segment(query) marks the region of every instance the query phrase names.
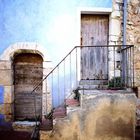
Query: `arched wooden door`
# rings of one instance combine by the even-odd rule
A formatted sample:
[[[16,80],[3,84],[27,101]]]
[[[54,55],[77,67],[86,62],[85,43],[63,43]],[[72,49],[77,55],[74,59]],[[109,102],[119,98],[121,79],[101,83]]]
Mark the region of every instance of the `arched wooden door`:
[[[13,63],[14,71],[14,100],[15,98],[14,105],[14,112],[15,120],[34,120],[35,118],[35,104],[36,106],[36,115],[39,116],[37,115],[41,116],[42,112],[42,85],[40,85],[40,86],[36,93],[32,94],[31,93],[31,92],[36,84],[39,83],[43,76],[43,61],[42,57],[38,54],[28,53],[20,53],[22,54],[15,55]],[[34,102],[34,95],[36,95],[36,102]]]

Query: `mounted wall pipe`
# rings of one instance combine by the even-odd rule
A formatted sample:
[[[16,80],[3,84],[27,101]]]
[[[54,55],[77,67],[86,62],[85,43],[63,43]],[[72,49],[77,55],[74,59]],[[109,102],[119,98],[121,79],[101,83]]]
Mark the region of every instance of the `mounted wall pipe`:
[[[126,45],[126,31],[127,17],[127,0],[123,0],[124,5],[123,8],[123,45]]]
[[[123,45],[126,45],[126,31],[127,17],[127,0],[123,0],[123,28],[122,26],[123,30],[123,44],[122,48],[126,47]],[[125,63],[126,61],[126,55],[125,51],[123,51],[122,58],[122,77],[124,82],[126,79],[126,73],[125,69],[127,64]]]

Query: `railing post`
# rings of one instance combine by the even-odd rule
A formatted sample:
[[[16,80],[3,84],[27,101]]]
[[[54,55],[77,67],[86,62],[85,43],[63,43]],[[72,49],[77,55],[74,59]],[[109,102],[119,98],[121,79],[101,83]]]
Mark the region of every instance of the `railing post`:
[[[78,84],[77,85],[78,75],[78,70],[77,57],[77,46],[76,49],[76,71],[75,69],[76,73],[76,88]]]
[[[133,88],[135,85],[135,80],[134,82],[135,78],[134,75],[135,77],[134,69],[134,46],[132,47],[133,53]]]
[[[126,68],[125,61],[125,51],[124,50],[121,51],[122,53],[121,52],[122,56],[122,78],[123,86],[125,86],[125,66]],[[124,47],[121,48],[124,49]]]
[[[54,83],[53,79],[54,81],[53,77],[54,75],[52,71],[52,81],[51,85],[52,83],[51,89],[52,87],[51,92],[52,95],[51,96],[52,102],[51,100],[52,104],[52,109],[54,107],[53,98],[54,93],[53,84],[54,84],[53,81]]]
[[[66,79],[65,74],[65,58],[64,61],[64,93],[63,98],[65,103],[65,99],[66,89],[66,81],[65,77]]]
[[[59,80],[59,65],[57,69],[58,71],[57,70],[58,76],[58,93],[57,91],[58,95],[58,106],[60,103],[60,92],[59,85],[60,87],[59,83],[60,85]]]
[[[116,85],[116,74],[115,71],[116,73],[115,68],[115,56],[116,54],[115,53],[116,49],[115,51],[115,46],[113,46],[113,50],[114,62],[114,89]]]
[[[72,77],[71,73],[72,75],[71,70],[71,53],[69,54],[70,56],[69,60],[70,58],[70,88],[69,86],[70,90],[68,91],[71,91],[72,85]]]

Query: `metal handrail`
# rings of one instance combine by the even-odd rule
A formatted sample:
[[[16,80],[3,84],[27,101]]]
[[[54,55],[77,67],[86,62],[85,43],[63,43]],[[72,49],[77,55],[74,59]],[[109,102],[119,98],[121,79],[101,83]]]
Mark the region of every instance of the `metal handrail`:
[[[72,81],[71,73],[72,75],[71,65],[72,61],[71,60],[71,56],[74,51],[75,50],[76,50],[75,54],[76,62],[76,68],[75,66],[76,72],[76,78],[77,76],[77,57],[78,59],[77,53],[77,49],[80,49],[80,54],[82,55],[81,51],[82,53],[83,48],[97,48],[99,47],[100,49],[105,48],[109,48],[107,49],[114,48],[112,49],[113,53],[113,57],[112,64],[113,62],[114,75],[112,75],[112,80],[111,78],[109,79],[108,77],[108,87],[113,89],[120,88],[125,87],[123,88],[129,87],[133,87],[134,85],[134,66],[133,68],[134,62],[134,54],[133,56],[134,50],[134,46],[132,45],[99,45],[95,46],[76,46],[60,61],[45,77],[36,85],[35,86],[31,93],[32,95],[36,89],[41,85],[43,81],[47,80],[52,73],[52,86],[54,83],[53,78],[55,70],[58,68],[57,75],[58,73],[58,81],[57,85],[58,91],[58,95],[60,91],[59,92],[60,81],[59,72],[60,72],[59,68],[62,63],[64,63],[64,85],[65,86],[66,77],[65,72],[66,72],[65,67],[65,63],[66,59],[70,56],[70,59],[69,64],[70,62],[69,68],[70,74],[69,79],[70,85],[71,87],[71,79]],[[118,66],[122,68],[118,69],[119,73],[120,76],[118,77],[116,73],[116,55],[118,52],[122,54],[120,54],[121,56],[119,57],[123,58],[123,55],[126,56],[126,59],[122,60],[120,60],[120,66]],[[108,61],[109,61],[109,56],[105,56],[107,57],[107,65],[110,65]],[[87,89],[83,85],[81,89]],[[107,66],[108,70],[108,72],[110,71],[109,68],[109,66]],[[64,91],[65,93],[67,89],[65,89],[65,87],[64,87]],[[126,60],[127,58],[127,61],[131,61],[129,62],[125,62]],[[119,50],[114,49],[116,48],[119,48]],[[103,80],[101,79],[95,79],[98,80]],[[90,89],[92,89],[90,86],[89,84]],[[109,53],[108,51],[107,53]],[[53,89],[53,86],[52,87]],[[101,87],[102,89],[102,86]],[[99,88],[100,90],[100,87]]]
[[[35,86],[31,93],[31,94],[37,89],[39,85],[41,85],[44,80],[58,67],[69,55],[74,49],[78,47],[79,46],[75,46],[62,60],[48,73],[39,83]]]

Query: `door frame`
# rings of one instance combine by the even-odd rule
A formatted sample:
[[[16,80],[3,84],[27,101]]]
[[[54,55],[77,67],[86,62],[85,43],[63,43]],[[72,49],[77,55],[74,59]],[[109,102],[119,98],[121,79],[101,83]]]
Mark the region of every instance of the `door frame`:
[[[99,7],[101,8],[97,7],[92,8],[90,7],[79,7],[77,10],[77,16],[76,20],[77,18],[76,25],[77,29],[76,34],[77,32],[76,37],[76,45],[78,44],[80,47],[81,39],[81,15],[84,14],[94,14],[92,15],[96,14],[97,16],[97,14],[102,15],[108,15],[109,17],[109,36],[110,36],[111,20],[110,16],[111,17],[112,10],[113,12],[112,8],[103,8]],[[79,70],[78,75],[78,81],[82,80],[81,79],[81,62],[78,66]],[[108,44],[110,44],[110,43],[108,39]],[[109,37],[107,38],[109,39]],[[81,59],[81,56],[80,57]]]
[[[15,79],[16,74],[15,71],[16,71],[15,64],[17,65],[15,62],[15,60],[16,56],[23,55],[21,54],[25,55],[27,54],[36,55],[36,56],[41,58],[42,60],[41,64],[42,66],[41,65],[42,69],[42,74],[41,78],[38,82],[42,80],[43,78],[43,63],[44,59],[43,61],[43,56],[41,52],[31,50],[23,49],[21,50],[19,50],[15,52],[14,53],[12,57],[12,63],[13,77],[13,87],[14,85],[13,89],[14,91],[13,96],[14,100],[13,104],[14,108],[13,106],[14,111],[13,112],[14,116],[14,120],[16,121],[20,121],[20,119],[15,116],[16,110],[15,111],[16,107],[17,104],[15,102],[16,98],[15,97],[17,93],[16,94],[15,86],[16,88]],[[43,104],[42,106],[43,94],[42,90],[43,88],[43,81],[42,83],[40,92],[42,93],[40,94],[41,98],[40,109],[41,109],[40,114],[39,113],[41,120],[42,118],[42,110],[43,106],[42,108]],[[33,119],[34,120],[37,118],[34,118],[36,114],[35,114],[31,117],[33,118],[27,118],[27,120]],[[37,84],[33,85],[33,89],[34,87],[34,86]],[[29,91],[32,92],[32,91],[33,90]],[[26,62],[25,60],[24,62]],[[20,99],[22,99],[21,97]],[[37,108],[37,105],[36,106]]]

